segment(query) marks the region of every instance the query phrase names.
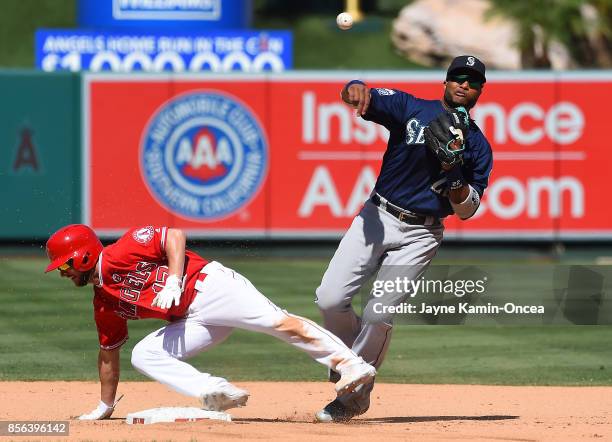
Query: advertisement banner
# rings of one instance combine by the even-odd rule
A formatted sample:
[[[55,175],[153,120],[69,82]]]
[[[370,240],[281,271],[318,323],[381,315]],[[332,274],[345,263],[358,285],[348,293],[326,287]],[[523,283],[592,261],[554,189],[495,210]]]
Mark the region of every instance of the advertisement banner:
[[[206,30],[217,29],[234,29],[249,28],[252,17],[252,0],[102,0],[78,0],[78,25],[84,28],[149,28]]]
[[[440,99],[442,74],[398,74],[348,72],[247,76],[110,77],[90,74],[85,76],[86,139],[83,144],[90,162],[85,164],[87,180],[84,184],[85,219],[103,233],[114,235],[134,224],[161,223],[182,227],[198,236],[337,237],[344,232],[374,187],[389,134],[384,127],[356,118],[353,110],[342,102],[338,94],[347,80],[361,77],[371,86],[404,90],[420,98]],[[612,223],[603,204],[606,190],[600,172],[612,167],[605,143],[605,122],[597,103],[612,97],[612,75],[596,74],[491,75],[480,100],[471,115],[493,145],[494,168],[478,214],[465,222],[452,215],[445,220],[446,238],[495,239],[564,239],[612,237]]]
[[[180,32],[144,31],[140,32],[128,31],[122,32],[42,29],[37,31],[35,41],[36,67],[48,72],[61,70],[78,71],[102,71],[125,72],[139,71],[150,72],[200,72],[204,71],[221,72],[237,71],[250,72],[260,72],[264,71],[279,72],[292,68],[292,33],[288,31],[246,31]]]

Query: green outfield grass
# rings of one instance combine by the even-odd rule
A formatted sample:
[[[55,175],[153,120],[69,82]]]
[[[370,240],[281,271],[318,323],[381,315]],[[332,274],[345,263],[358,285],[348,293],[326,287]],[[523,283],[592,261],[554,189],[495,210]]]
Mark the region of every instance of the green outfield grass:
[[[443,326],[402,326],[396,326],[388,358],[380,371],[379,381],[405,383],[454,383],[532,385],[612,385],[612,327],[596,326],[501,327]],[[0,256],[0,380],[97,380],[97,339],[91,306],[92,288],[75,289],[70,281],[60,279],[57,273],[46,275],[42,273],[46,260],[42,258]],[[200,369],[235,380],[324,380],[326,370],[295,349],[270,337],[237,330],[227,341],[216,348],[193,359],[194,365]],[[230,258],[222,260],[249,277],[259,289],[275,302],[290,311],[319,321],[320,317],[313,301],[313,293],[327,264],[327,258]],[[122,351],[122,380],[145,380],[129,364],[130,350],[140,338],[163,324],[159,321],[130,321],[130,339]]]

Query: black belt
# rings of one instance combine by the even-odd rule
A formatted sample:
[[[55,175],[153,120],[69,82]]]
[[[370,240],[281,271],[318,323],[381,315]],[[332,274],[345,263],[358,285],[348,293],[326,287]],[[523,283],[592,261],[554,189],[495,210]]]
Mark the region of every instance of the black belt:
[[[425,215],[421,215],[408,212],[387,202],[384,206],[378,194],[374,194],[371,198],[372,203],[379,207],[383,208],[387,212],[389,213],[402,222],[412,225],[425,225],[428,217]],[[440,220],[432,216],[433,221],[432,225],[438,224]]]

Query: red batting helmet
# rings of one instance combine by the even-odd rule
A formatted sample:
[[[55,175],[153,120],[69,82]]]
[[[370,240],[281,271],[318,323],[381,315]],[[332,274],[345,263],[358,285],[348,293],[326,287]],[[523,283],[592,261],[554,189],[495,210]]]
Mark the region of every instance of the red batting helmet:
[[[90,270],[94,267],[99,255],[103,251],[103,246],[96,234],[90,227],[82,224],[73,224],[61,228],[50,237],[46,244],[47,255],[51,261],[44,272],[49,272],[57,268],[68,261],[72,259],[72,267],[79,271],[86,271]]]

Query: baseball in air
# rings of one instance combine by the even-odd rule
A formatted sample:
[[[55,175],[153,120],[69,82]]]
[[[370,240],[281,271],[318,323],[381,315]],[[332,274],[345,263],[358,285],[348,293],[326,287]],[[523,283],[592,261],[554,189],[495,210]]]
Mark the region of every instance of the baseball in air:
[[[353,19],[351,15],[347,12],[343,12],[337,15],[336,21],[338,26],[341,30],[346,30],[350,29],[353,25]]]

